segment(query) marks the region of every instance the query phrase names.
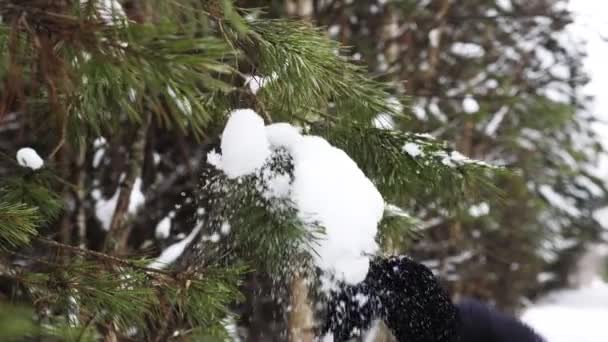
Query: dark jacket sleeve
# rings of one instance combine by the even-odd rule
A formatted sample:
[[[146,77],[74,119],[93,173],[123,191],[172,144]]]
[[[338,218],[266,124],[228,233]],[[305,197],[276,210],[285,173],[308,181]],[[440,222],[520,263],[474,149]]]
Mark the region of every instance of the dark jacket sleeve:
[[[369,329],[374,319],[383,320],[399,342],[545,342],[532,329],[516,318],[500,312],[486,305],[472,299],[466,299],[454,305],[446,291],[442,287],[439,281],[428,268],[404,256],[372,259],[367,277],[362,283],[355,285],[344,285],[330,294],[322,333],[332,332],[335,342],[347,341]]]
[[[369,328],[374,319],[382,319],[400,342],[457,342],[456,337],[458,326],[457,312],[448,295],[428,268],[406,257],[400,256],[371,260],[369,273],[363,283],[352,286],[343,286],[331,294],[327,309],[327,317],[323,331],[333,333],[335,342],[345,341],[360,334]]]
[[[487,305],[473,299],[467,298],[459,302],[457,306],[460,318],[460,335],[463,342],[510,342],[514,341],[521,342],[544,342],[544,339],[539,336],[534,330],[515,317],[502,313]]]

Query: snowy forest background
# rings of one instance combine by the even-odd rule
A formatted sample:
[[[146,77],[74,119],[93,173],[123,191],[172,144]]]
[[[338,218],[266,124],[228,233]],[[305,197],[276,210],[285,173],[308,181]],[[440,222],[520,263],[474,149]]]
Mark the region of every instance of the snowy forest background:
[[[276,334],[277,341],[295,338],[282,334],[285,326],[307,325],[308,312],[286,312],[289,303],[322,301],[323,293],[314,292],[329,280],[315,273],[332,269],[338,278],[356,277],[357,267],[323,259],[341,254],[321,243],[319,255],[311,251],[324,234],[336,244],[362,243],[377,255],[406,254],[430,267],[454,297],[473,296],[516,314],[551,291],[579,285],[581,261],[608,239],[604,208],[608,207],[608,190],[600,162],[605,151],[598,128],[604,124],[585,88],[591,77],[584,67],[585,43],[568,28],[576,19],[567,1],[555,0],[288,0],[284,1],[164,0],[88,1],[0,0],[0,339],[30,336],[52,340],[158,341],[173,340],[226,340],[237,324],[251,342],[263,334]],[[319,222],[301,222],[302,203],[282,192],[298,193],[298,150],[288,144],[316,135],[345,152],[368,178],[358,175],[342,154],[310,149],[319,162],[313,168],[325,183],[312,180],[301,187],[324,187],[334,204],[344,201],[348,218],[319,215]],[[250,108],[259,115],[233,130],[233,139],[242,158],[255,157],[257,131],[268,133],[273,160],[258,174],[244,172],[233,177],[228,162],[228,117],[239,108]],[[593,269],[606,277],[608,265],[598,256]],[[373,231],[348,230],[366,220],[373,220]]]

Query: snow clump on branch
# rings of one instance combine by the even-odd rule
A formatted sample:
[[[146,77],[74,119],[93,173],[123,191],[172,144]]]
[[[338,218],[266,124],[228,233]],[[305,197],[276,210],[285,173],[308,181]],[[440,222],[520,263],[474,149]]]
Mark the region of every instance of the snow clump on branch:
[[[29,147],[25,147],[18,150],[16,156],[17,161],[20,166],[32,169],[33,170],[37,170],[41,168],[44,164],[43,160],[38,154],[35,150]]]
[[[280,182],[281,194],[289,196],[303,222],[318,222],[325,230],[325,235],[320,238],[314,252],[312,253],[315,264],[329,276],[333,276],[338,280],[353,284],[361,282],[369,271],[369,256],[377,252],[378,248],[375,240],[378,224],[383,214],[385,204],[381,195],[373,184],[345,152],[333,146],[321,137],[302,134],[298,128],[286,123],[279,123],[265,126],[261,117],[251,109],[240,109],[232,112],[222,134],[221,155],[213,152],[208,156],[209,162],[225,173],[229,177],[234,178],[255,173],[270,159],[273,150],[281,148],[287,150],[294,162],[293,183]]]

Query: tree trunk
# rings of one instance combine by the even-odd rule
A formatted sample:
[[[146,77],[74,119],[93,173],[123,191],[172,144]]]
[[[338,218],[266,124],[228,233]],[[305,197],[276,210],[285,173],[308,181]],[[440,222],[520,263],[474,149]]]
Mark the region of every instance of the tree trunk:
[[[118,254],[126,252],[128,239],[132,226],[126,223],[131,194],[133,190],[136,179],[141,173],[144,157],[146,138],[150,121],[150,115],[146,114],[145,122],[138,129],[137,134],[130,150],[129,159],[125,179],[120,184],[120,190],[115,211],[112,218],[109,231],[106,237],[104,245],[104,250],[111,254]]]
[[[289,342],[313,342],[314,338],[313,317],[313,311],[308,298],[308,285],[305,278],[299,275],[298,274],[293,280],[290,286],[291,292],[290,298],[291,310],[289,314]]]

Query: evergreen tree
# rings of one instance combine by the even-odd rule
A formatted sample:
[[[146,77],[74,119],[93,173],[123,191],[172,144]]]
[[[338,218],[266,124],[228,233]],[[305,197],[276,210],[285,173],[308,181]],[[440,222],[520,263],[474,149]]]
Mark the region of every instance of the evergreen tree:
[[[294,154],[279,148],[259,171],[234,177],[212,164],[214,153],[226,153],[220,137],[230,113],[239,108],[252,108],[266,123],[286,122],[303,130],[302,134],[320,136],[349,155],[331,150],[341,160],[354,160],[386,200],[379,238],[384,246],[393,246],[397,236],[411,236],[418,224],[401,208],[404,194],[455,204],[471,191],[490,191],[489,177],[505,171],[464,157],[447,145],[428,136],[375,127],[374,119],[406,120],[408,113],[389,92],[389,87],[366,76],[363,68],[343,59],[341,46],[306,22],[260,17],[259,12],[236,9],[230,1],[156,0],[97,1],[0,0],[0,158],[0,289],[1,297],[0,333],[4,339],[146,341],[225,339],[233,314],[257,313],[266,305],[279,305],[278,315],[265,322],[273,335],[264,338],[279,340],[311,335],[309,298],[323,295],[319,278],[314,249],[327,232],[319,222],[305,222],[291,200],[264,196],[269,183],[266,175],[282,174],[296,179]],[[255,318],[239,324],[250,329],[249,338],[254,340]]]
[[[498,174],[490,181],[503,192],[501,196],[465,197],[456,211],[440,196],[425,197],[414,191],[403,192],[397,203],[424,222],[425,232],[421,243],[397,245],[396,249],[425,261],[443,278],[454,295],[464,294],[494,301],[501,307],[512,308],[520,306],[524,301],[553,288],[567,285],[569,275],[588,243],[600,239],[601,227],[592,214],[606,204],[606,186],[591,170],[601,150],[598,138],[591,129],[595,119],[587,109],[588,100],[579,92],[588,80],[581,67],[583,55],[581,42],[570,37],[566,26],[573,20],[566,1],[443,1],[375,1],[315,1],[275,1],[269,16],[295,15],[308,18],[327,28],[328,35],[343,44],[353,46],[349,56],[354,63],[364,63],[379,80],[396,84],[397,94],[407,94],[414,120],[394,120],[395,127],[416,132],[427,132],[439,139],[446,140],[465,155],[512,169],[522,177]]]

